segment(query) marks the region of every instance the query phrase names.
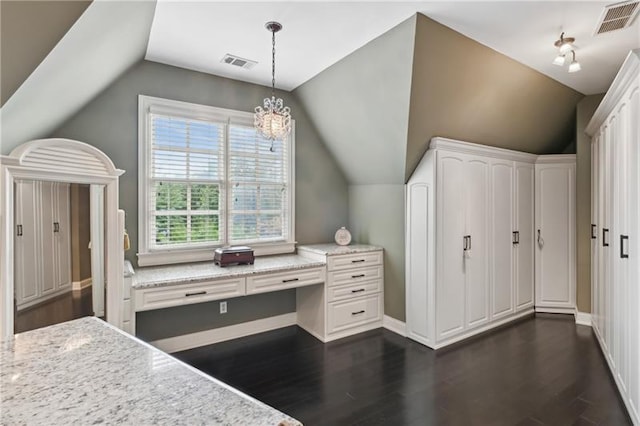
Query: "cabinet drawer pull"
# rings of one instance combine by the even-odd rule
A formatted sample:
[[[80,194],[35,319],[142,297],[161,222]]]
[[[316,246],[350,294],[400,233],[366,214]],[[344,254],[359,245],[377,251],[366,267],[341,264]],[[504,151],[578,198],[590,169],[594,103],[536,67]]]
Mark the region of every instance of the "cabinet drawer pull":
[[[365,310],[359,310],[361,311],[352,312],[352,315],[355,315],[353,316],[365,313]]]
[[[356,275],[352,275],[352,277],[353,279],[358,278],[366,277],[365,276],[365,274],[360,274]]]
[[[627,241],[628,243],[629,236],[627,235],[620,235],[620,258],[626,259],[630,257],[629,256],[628,251],[626,251],[624,245],[626,244],[623,242]]]
[[[353,260],[350,262],[355,263],[360,263],[365,262],[365,259],[359,259],[357,260]]]
[[[294,279],[290,279],[282,280],[283,283],[285,283],[299,281],[299,278],[292,278]]]
[[[23,236],[23,225],[17,225],[17,236]]]
[[[603,234],[602,238],[603,242],[603,247],[609,247],[609,243],[607,239],[607,235],[609,231],[609,229],[603,228]]]
[[[356,289],[358,290],[353,290],[350,292],[355,293],[363,292],[366,290],[364,289]]]
[[[597,227],[596,224],[591,224],[591,239],[596,239],[597,237],[597,230],[596,232]]]
[[[197,291],[199,292],[187,293],[185,295],[186,297],[193,296],[208,294],[207,293],[206,291]]]

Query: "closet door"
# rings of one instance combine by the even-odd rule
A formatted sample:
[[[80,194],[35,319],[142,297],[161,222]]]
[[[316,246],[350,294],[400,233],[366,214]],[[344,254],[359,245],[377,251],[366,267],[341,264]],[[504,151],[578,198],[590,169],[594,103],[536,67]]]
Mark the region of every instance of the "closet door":
[[[598,187],[599,196],[598,215],[600,222],[600,227],[598,231],[599,243],[597,244],[598,248],[598,265],[600,293],[600,307],[601,319],[600,330],[605,356],[609,357],[610,321],[611,310],[610,305],[612,284],[610,276],[611,267],[610,264],[610,244],[611,236],[609,235],[610,227],[610,215],[609,210],[612,200],[610,186],[610,179],[611,169],[609,128],[605,125],[602,129],[599,144],[599,178]]]
[[[629,132],[628,171],[629,191],[628,208],[629,230],[628,263],[628,297],[629,353],[629,380],[628,393],[631,409],[635,414],[636,419],[640,418],[640,121],[632,119],[628,124]],[[640,87],[634,87],[629,96],[629,117],[640,117]]]
[[[459,333],[464,329],[465,321],[465,268],[463,254],[465,230],[465,207],[466,199],[465,190],[466,178],[465,160],[462,156],[451,153],[438,152],[436,177],[437,183],[437,221],[438,225],[436,230],[437,246],[436,302],[437,306],[436,327],[436,340],[440,340]]]
[[[536,310],[540,311],[573,313],[575,308],[575,215],[574,211],[575,201],[575,160],[571,163],[546,163],[536,164],[536,298]]]
[[[601,327],[601,315],[600,302],[601,298],[600,291],[600,283],[598,273],[598,232],[600,225],[600,221],[598,217],[599,193],[598,188],[599,164],[599,134],[593,137],[591,145],[591,235],[590,240],[591,248],[591,270],[592,318],[592,327],[596,328],[597,332],[600,333]]]
[[[466,280],[466,324],[468,328],[482,325],[489,321],[489,211],[489,180],[490,160],[484,157],[467,156],[465,178],[463,187],[466,191],[466,226],[469,244],[464,261]]]
[[[71,289],[71,274],[70,215],[70,195],[69,184],[59,183],[53,184],[54,212],[54,242],[55,250],[53,254],[55,267],[54,272],[56,290]]]
[[[40,191],[40,223],[42,247],[42,295],[45,296],[55,292],[57,289],[57,278],[55,274],[56,263],[55,254],[57,250],[57,245],[54,233],[54,224],[56,216],[55,210],[57,205],[56,194],[54,194],[55,184],[51,182],[37,182],[36,184]]]
[[[526,163],[515,163],[515,225],[514,229],[517,233],[517,242],[515,246],[515,274],[516,310],[522,310],[533,307],[534,301],[534,178],[534,165]]]
[[[37,212],[37,202],[38,194],[34,182],[21,181],[16,183],[15,192],[15,222],[16,226],[15,233],[15,264],[14,268],[15,274],[15,293],[17,308],[21,309],[26,304],[39,298],[41,294],[39,280],[41,279],[37,265],[42,259],[41,252],[37,251],[39,247],[38,234],[38,228],[39,224]]]
[[[619,384],[625,393],[627,392],[628,378],[628,321],[627,317],[628,307],[628,267],[629,263],[626,257],[628,253],[628,241],[629,235],[627,219],[629,193],[628,188],[628,125],[628,104],[623,100],[612,116],[610,124],[615,142],[612,146],[614,163],[613,174],[613,212],[614,225],[612,231],[612,243],[614,253],[612,266],[614,282],[613,313],[614,360],[617,367],[617,373]]]
[[[514,286],[513,257],[515,241],[513,220],[514,192],[514,172],[513,162],[494,160],[491,164],[490,182],[491,192],[491,231],[490,235],[491,256],[490,260],[491,270],[491,317],[495,319],[514,313]]]

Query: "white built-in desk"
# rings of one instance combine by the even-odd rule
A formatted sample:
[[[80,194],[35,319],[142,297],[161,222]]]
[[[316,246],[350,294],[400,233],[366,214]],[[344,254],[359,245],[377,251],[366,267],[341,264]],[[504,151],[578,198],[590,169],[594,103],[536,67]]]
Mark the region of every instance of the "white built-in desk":
[[[298,247],[299,254],[257,257],[254,264],[221,267],[209,262],[141,268],[135,271],[130,287],[125,289],[125,310],[124,317],[130,333],[135,334],[135,312],[173,307],[296,288],[297,312],[297,324],[324,342],[382,326],[383,300],[383,252],[381,247],[365,245],[338,246],[333,243]]]

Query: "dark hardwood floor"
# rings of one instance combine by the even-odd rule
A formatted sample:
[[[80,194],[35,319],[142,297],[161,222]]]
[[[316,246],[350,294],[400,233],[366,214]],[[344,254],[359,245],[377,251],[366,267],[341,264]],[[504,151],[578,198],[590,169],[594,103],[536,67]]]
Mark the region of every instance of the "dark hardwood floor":
[[[14,332],[19,333],[87,316],[93,316],[92,295],[91,285],[83,290],[78,290],[70,291],[64,294],[20,311],[14,311]]]
[[[529,319],[449,349],[434,351],[389,331],[380,329],[324,344],[296,326],[178,353],[174,355],[201,370],[298,419],[306,425],[617,425],[631,424],[590,328],[575,325],[572,317],[546,315]]]

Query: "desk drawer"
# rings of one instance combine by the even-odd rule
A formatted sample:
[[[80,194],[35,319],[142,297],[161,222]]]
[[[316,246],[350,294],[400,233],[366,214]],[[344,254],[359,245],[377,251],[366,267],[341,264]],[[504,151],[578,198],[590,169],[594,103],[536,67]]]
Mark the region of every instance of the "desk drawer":
[[[294,288],[323,283],[325,280],[325,271],[324,267],[314,267],[316,268],[297,269],[291,271],[257,275],[247,277],[247,294],[255,294]]]
[[[382,265],[383,252],[380,251],[373,252],[359,253],[346,255],[328,256],[327,261],[327,270],[329,271],[350,269],[358,267],[377,265]]]
[[[328,286],[335,286],[358,283],[383,278],[383,268],[381,264],[377,266],[372,266],[364,268],[354,268],[347,270],[334,271],[328,273],[328,281],[327,279]]]
[[[170,307],[197,303],[240,296],[245,294],[245,278],[234,278],[191,284],[182,284],[137,290],[135,297],[135,310],[140,311]]]
[[[382,316],[382,298],[380,294],[373,295],[357,299],[330,303],[328,307],[328,333],[334,333],[350,328],[381,320]]]
[[[328,301],[331,302],[365,296],[379,292],[382,290],[382,280],[375,280],[371,281],[336,287],[327,287],[328,295]]]

